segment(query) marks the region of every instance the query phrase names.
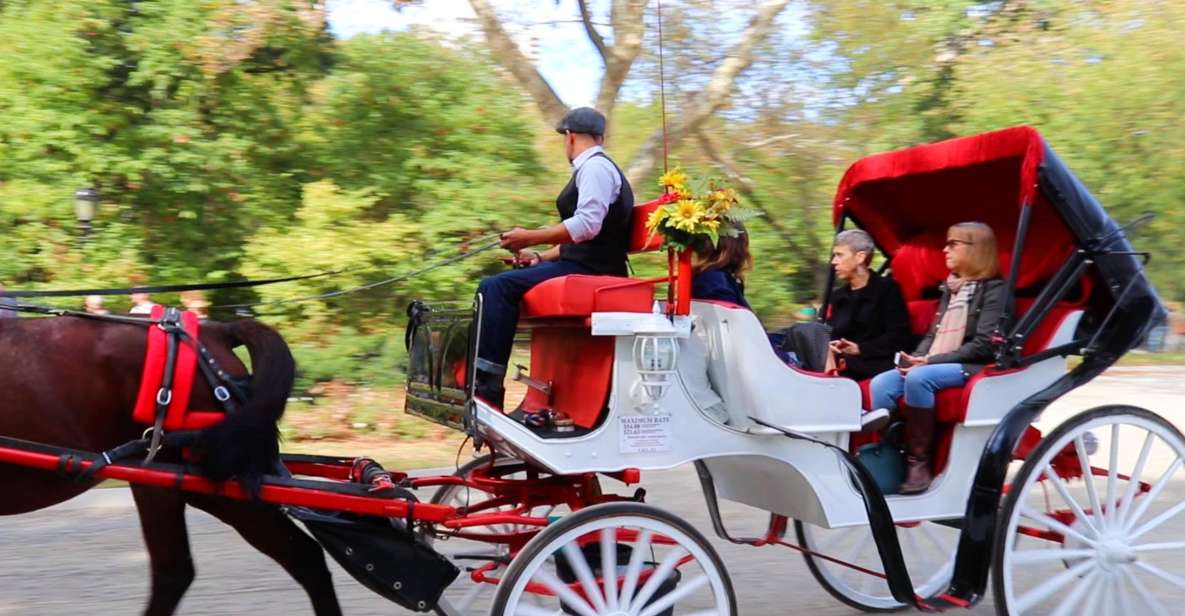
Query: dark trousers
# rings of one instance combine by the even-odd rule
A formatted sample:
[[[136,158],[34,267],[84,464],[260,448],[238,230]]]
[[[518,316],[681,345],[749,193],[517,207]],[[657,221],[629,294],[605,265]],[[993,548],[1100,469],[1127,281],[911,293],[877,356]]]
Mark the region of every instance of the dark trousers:
[[[477,369],[493,375],[505,374],[517,326],[521,299],[533,287],[549,279],[572,274],[596,274],[589,268],[573,261],[548,261],[531,267],[509,271],[482,279],[477,291],[483,297],[483,308],[478,345]]]

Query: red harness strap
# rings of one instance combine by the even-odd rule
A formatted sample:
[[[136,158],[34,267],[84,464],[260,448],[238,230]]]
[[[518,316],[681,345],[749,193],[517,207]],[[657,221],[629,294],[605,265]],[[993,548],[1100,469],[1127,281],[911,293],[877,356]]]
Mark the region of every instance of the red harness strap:
[[[172,396],[164,422],[164,428],[169,431],[200,428],[215,423],[221,419],[221,413],[197,413],[187,421],[186,413],[196,374],[197,353],[192,345],[182,340],[178,343],[175,362]],[[142,379],[132,417],[137,421],[151,426],[155,423],[156,401],[165,373],[167,357],[167,334],[159,327],[152,325],[149,329]],[[197,339],[199,332],[198,316],[186,310],[181,319],[184,330],[193,340]],[[152,308],[151,318],[160,319],[166,307],[157,305]],[[194,425],[193,419],[203,416],[202,425]]]

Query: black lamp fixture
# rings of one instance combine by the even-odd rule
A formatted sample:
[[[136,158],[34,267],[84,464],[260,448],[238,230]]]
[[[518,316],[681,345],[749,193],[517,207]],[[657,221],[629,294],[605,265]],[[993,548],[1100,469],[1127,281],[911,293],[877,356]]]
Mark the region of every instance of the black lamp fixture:
[[[74,194],[74,207],[77,221],[83,235],[84,236],[88,235],[92,227],[92,222],[95,216],[99,200],[99,194],[97,190],[93,188],[88,187],[77,190]]]

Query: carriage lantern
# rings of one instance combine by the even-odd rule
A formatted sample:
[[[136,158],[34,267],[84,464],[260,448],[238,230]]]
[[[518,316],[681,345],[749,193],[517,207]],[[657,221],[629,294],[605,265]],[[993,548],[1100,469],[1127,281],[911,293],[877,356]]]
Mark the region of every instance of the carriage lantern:
[[[88,187],[77,190],[74,194],[74,205],[76,217],[83,235],[89,234],[99,201],[99,195],[97,190],[93,188]]]
[[[646,399],[641,406],[644,411],[656,408],[656,402],[664,396],[673,379],[678,356],[678,341],[672,336],[638,335],[635,339],[633,351],[635,365],[641,378],[635,387],[635,392]]]

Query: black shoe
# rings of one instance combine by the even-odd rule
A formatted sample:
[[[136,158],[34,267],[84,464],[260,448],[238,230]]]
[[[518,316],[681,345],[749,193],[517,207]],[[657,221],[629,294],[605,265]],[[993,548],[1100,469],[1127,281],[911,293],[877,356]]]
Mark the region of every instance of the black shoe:
[[[478,370],[475,386],[475,395],[491,406],[502,410],[505,396],[505,389],[503,386],[503,377],[500,375],[495,375],[484,371]]]

